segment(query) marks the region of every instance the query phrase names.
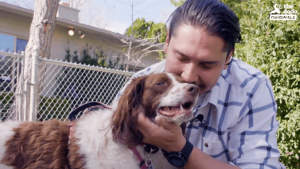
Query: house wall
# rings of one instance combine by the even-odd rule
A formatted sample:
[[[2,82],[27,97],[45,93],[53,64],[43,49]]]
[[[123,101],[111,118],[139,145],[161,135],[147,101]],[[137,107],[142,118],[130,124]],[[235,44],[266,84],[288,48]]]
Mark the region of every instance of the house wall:
[[[106,55],[110,54],[113,50],[116,51],[122,50],[121,49],[114,46],[108,44],[102,41],[97,37],[94,36],[94,35],[87,32],[83,32],[85,33],[85,37],[81,39],[76,31],[74,35],[69,37],[68,32],[69,28],[67,28],[57,25],[54,32],[52,40],[51,53],[51,58],[54,59],[64,59],[66,54],[65,49],[70,49],[72,55],[75,50],[79,51],[78,52],[79,58],[82,58],[83,54],[83,50],[87,43],[89,45],[88,46],[92,48],[90,51],[91,54],[97,47],[100,47],[105,52],[104,55],[106,54]],[[112,53],[117,56],[117,52]]]
[[[68,36],[68,30],[73,27],[64,25],[64,26],[57,24],[52,38],[50,56],[51,59],[64,60],[66,53],[65,49],[69,48],[72,53],[77,49],[79,58],[82,58],[82,54],[83,48],[87,43],[91,48],[92,52],[96,47],[100,47],[104,52],[104,54],[107,58],[107,61],[111,56],[113,60],[118,56],[122,57],[121,58],[120,64],[128,64],[126,60],[122,62],[122,58],[124,55],[120,52],[123,47],[119,45],[112,43],[112,40],[104,36],[99,33],[91,33],[87,31],[83,30],[85,34],[85,37],[81,39],[76,31],[73,36]],[[0,33],[14,36],[17,38],[28,40],[29,38],[30,27],[32,19],[31,17],[20,15],[15,12],[11,12],[3,10],[0,10]],[[44,82],[42,95],[50,97],[54,95],[53,90],[57,85],[54,78],[52,76],[61,70],[56,70],[57,68],[50,67],[47,69],[52,69],[51,74],[47,72],[44,78]],[[155,53],[147,56],[143,58],[139,64],[137,65],[138,69],[141,69],[158,62],[156,59],[159,55]],[[134,65],[136,64],[129,63],[129,65]]]
[[[50,59],[64,60],[66,53],[65,51],[68,47],[72,53],[77,49],[79,57],[83,57],[82,56],[83,47],[87,44],[94,50],[96,47],[100,47],[105,53],[103,54],[109,57],[115,58],[118,56],[124,56],[119,51],[123,50],[121,46],[113,44],[110,42],[105,42],[108,40],[100,36],[102,35],[94,34],[85,31],[85,37],[81,39],[76,31],[73,36],[69,36],[68,33],[69,28],[58,25],[57,24],[52,38],[51,50],[50,52],[51,54]],[[19,38],[27,40],[29,39],[29,35],[31,20],[33,19],[21,15],[1,10],[0,11],[0,33],[11,35],[13,35]],[[156,59],[158,56],[155,52],[143,58],[141,62],[137,66],[142,68],[158,62]],[[126,58],[124,64],[127,64]],[[132,62],[128,64],[133,65]]]
[[[0,33],[16,36],[18,38],[28,40],[29,36],[29,31],[31,20],[30,18],[21,16],[1,10],[0,11]]]

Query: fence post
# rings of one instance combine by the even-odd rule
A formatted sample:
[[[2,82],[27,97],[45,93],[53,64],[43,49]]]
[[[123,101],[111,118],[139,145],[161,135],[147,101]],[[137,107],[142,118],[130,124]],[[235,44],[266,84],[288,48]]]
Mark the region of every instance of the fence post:
[[[18,58],[18,68],[17,72],[18,71],[17,75],[20,76],[20,88],[19,86],[20,90],[19,92],[20,97],[20,101],[19,105],[23,105],[24,103],[26,104],[25,100],[26,96],[25,97],[23,89],[24,81],[24,68],[25,56],[23,51],[22,53],[23,57],[21,58],[22,59]],[[23,107],[25,106],[19,106],[19,119],[17,120],[22,121],[26,121],[26,110],[23,110]],[[19,65],[21,65],[21,69],[19,72]]]
[[[37,111],[36,113],[37,103],[37,85],[38,81],[37,76],[39,66],[38,62],[39,52],[39,46],[36,46],[32,55],[32,73],[31,82],[30,99],[30,112],[29,121],[36,121],[37,119]]]

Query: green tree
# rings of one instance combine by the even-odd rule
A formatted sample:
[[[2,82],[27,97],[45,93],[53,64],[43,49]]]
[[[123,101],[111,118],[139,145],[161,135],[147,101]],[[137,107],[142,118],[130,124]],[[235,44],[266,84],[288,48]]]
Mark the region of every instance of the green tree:
[[[300,142],[300,49],[300,29],[299,14],[297,13],[297,21],[288,21],[270,20],[270,13],[274,8],[274,4],[279,4],[282,6],[281,11],[283,13],[285,4],[292,5],[294,10],[299,10],[300,2],[296,0],[291,0],[287,1],[283,0],[259,0],[257,1],[221,0],[226,4],[236,13],[240,20],[242,42],[236,45],[235,57],[240,59],[259,69],[269,77],[272,83],[276,101],[278,105],[277,118],[280,124],[277,134],[278,142],[278,146],[281,152],[281,156],[280,161],[284,163],[288,169],[294,169],[299,168]],[[177,3],[172,3],[177,6],[182,4],[182,1]]]
[[[166,39],[167,30],[165,24],[163,23],[155,23],[152,21],[146,22],[145,18],[137,18],[130,27],[126,29],[125,34],[126,35],[131,36],[132,33],[135,38],[137,38],[144,39],[148,41],[147,44],[143,42],[143,47],[139,46],[132,46],[131,48],[127,48],[123,50],[123,54],[124,53],[129,56],[129,52],[131,56],[131,60],[132,59],[136,61],[132,61],[136,63],[140,61],[140,57],[143,57],[152,52],[156,52],[160,55],[159,56],[158,60],[161,60],[165,58],[165,54],[163,52],[163,47],[162,47]],[[146,48],[148,49],[144,51],[145,47]],[[131,52],[128,51],[131,50]],[[145,52],[140,52],[143,51]]]
[[[166,39],[167,30],[165,24],[163,23],[159,23],[155,24],[155,22],[150,28],[147,34],[147,37],[145,38],[148,38],[157,43],[164,43]]]
[[[150,27],[155,23],[151,21],[149,22],[145,22],[147,21],[143,18],[137,18],[130,27],[126,29],[125,34],[126,35],[131,36],[131,32],[133,32],[133,36],[136,38],[138,38],[142,39],[146,38],[147,34],[147,33],[150,28]],[[132,28],[133,30],[133,31],[131,30]]]
[[[150,41],[153,41],[157,43],[164,43],[166,38],[166,35],[167,31],[164,23],[154,23],[153,21],[145,22],[147,21],[143,18],[137,18],[130,27],[126,29],[125,34],[126,35],[131,36],[131,29],[133,29],[133,35],[135,38],[146,39]]]
[[[177,7],[181,6],[186,0],[180,0],[178,1],[174,0],[170,0],[171,3]]]
[[[277,134],[278,138],[278,143],[281,153],[281,160],[289,169],[299,168],[300,142],[300,56],[300,45],[299,41],[300,33],[299,14],[297,17],[297,21],[288,21],[270,20],[270,13],[274,8],[275,3],[283,6],[286,4],[293,5],[294,9],[299,9],[300,2],[296,0],[287,1],[277,0],[263,0],[255,2],[244,1],[240,3],[232,3],[236,9],[240,9],[238,13],[240,19],[240,23],[242,35],[242,42],[236,46],[235,56],[258,68],[269,77],[273,85],[273,88],[278,106],[277,117],[280,123],[279,129]]]

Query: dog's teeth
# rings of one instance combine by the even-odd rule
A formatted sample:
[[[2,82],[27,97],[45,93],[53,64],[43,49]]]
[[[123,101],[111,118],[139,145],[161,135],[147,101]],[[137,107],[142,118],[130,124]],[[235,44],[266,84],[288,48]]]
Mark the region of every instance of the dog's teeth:
[[[182,105],[180,105],[180,110],[183,111],[184,109]]]
[[[191,106],[190,111],[194,110],[193,109],[193,106]]]

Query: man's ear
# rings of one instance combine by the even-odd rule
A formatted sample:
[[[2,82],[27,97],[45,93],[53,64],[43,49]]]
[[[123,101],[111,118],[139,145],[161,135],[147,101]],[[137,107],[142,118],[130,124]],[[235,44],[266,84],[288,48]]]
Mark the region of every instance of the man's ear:
[[[225,62],[224,69],[223,67],[224,70],[227,69],[230,62],[233,56],[234,52],[235,49],[233,48],[229,54],[228,54],[226,59]]]
[[[169,31],[168,31],[166,36],[166,40],[164,46],[164,52],[167,53],[168,48],[170,40],[169,35]]]

